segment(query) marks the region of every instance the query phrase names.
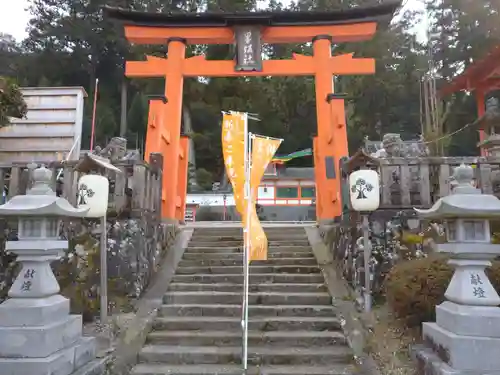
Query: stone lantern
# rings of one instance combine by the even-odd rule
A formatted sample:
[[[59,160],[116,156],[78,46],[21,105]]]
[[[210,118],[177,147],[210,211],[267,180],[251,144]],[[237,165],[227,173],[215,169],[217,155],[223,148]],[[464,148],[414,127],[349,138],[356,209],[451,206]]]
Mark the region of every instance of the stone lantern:
[[[445,294],[446,301],[436,307],[436,323],[423,323],[424,346],[416,350],[417,358],[425,362],[430,373],[436,374],[453,373],[483,374],[500,373],[500,307],[500,298],[485,273],[485,268],[491,265],[491,260],[500,255],[500,245],[491,244],[489,219],[500,217],[500,201],[495,196],[483,194],[472,186],[473,170],[470,166],[462,165],[454,170],[454,177],[457,184],[452,194],[440,199],[428,210],[416,210],[421,218],[428,219],[441,219],[445,221],[448,243],[438,245],[438,251],[450,254],[449,264],[456,268]]]
[[[82,337],[82,317],[78,315],[70,315],[70,301],[59,294],[59,285],[51,269],[50,262],[61,257],[68,246],[68,241],[59,239],[60,220],[67,217],[83,217],[89,209],[76,209],[65,199],[57,197],[55,192],[51,188],[52,172],[43,166],[33,171],[33,187],[24,195],[16,196],[0,207],[0,216],[12,216],[18,218],[18,241],[7,241],[5,251],[11,251],[17,255],[17,260],[21,265],[21,269],[8,294],[10,298],[0,305],[0,375],[47,375],[51,374],[68,375],[79,369],[89,367],[95,368],[92,361],[95,357],[96,344],[94,338]]]
[[[476,120],[473,125],[479,130],[485,131],[485,139],[478,144],[478,148],[484,149],[487,156],[500,156],[500,111],[498,99],[494,98],[487,99],[486,105],[485,114]]]

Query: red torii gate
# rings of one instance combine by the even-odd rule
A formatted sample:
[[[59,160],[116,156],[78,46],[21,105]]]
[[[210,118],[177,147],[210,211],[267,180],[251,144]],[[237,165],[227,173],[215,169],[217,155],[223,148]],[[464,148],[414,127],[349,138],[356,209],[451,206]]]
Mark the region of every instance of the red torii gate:
[[[137,78],[165,77],[166,81],[163,100],[151,102],[149,115],[146,145],[146,158],[152,152],[161,152],[164,156],[162,217],[182,219],[185,207],[187,168],[187,142],[180,137],[182,111],[183,81],[185,77],[290,76],[315,76],[317,116],[317,134],[313,143],[314,149],[317,215],[319,219],[332,219],[341,215],[339,160],[348,155],[344,99],[334,93],[333,75],[374,74],[376,62],[371,58],[354,58],[352,53],[332,57],[332,43],[357,42],[371,39],[375,35],[379,20],[389,20],[400,5],[401,0],[393,0],[388,3],[370,7],[360,7],[340,11],[318,12],[252,12],[230,13],[171,13],[165,14],[147,13],[107,7],[105,11],[110,17],[124,22],[125,35],[129,42],[137,44],[168,44],[167,58],[148,56],[146,61],[127,61],[125,75]],[[313,42],[313,56],[296,54],[289,60],[262,60],[262,43],[304,43]],[[186,57],[186,47],[190,44],[236,44],[236,60],[211,61],[202,56]]]
[[[444,97],[460,91],[465,91],[474,92],[476,101],[478,118],[482,117],[485,113],[485,96],[492,91],[500,89],[500,45],[489,52],[484,58],[473,63],[467,67],[463,73],[455,77],[445,86],[439,92],[440,97]],[[483,130],[479,130],[480,142],[484,141],[485,134]],[[481,150],[481,153],[484,157],[484,150]]]

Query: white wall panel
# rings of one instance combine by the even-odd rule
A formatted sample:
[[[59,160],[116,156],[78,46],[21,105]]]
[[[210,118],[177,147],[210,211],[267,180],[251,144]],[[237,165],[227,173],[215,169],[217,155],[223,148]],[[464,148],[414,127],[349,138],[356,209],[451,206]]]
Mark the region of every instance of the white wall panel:
[[[66,87],[38,88],[20,88],[28,107],[28,112],[25,119],[11,119],[12,125],[0,129],[0,163],[5,165],[14,162],[49,162],[66,158],[72,148],[74,149],[69,159],[74,160],[78,159],[80,153],[84,100],[87,95],[82,87]]]

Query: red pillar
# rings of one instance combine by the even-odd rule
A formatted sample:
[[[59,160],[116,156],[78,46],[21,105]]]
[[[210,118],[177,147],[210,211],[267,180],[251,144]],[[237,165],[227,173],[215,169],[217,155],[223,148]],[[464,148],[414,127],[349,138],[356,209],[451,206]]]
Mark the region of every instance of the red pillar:
[[[324,174],[320,173],[321,169],[318,150],[318,141],[317,137],[313,137],[313,149],[314,169],[315,181],[316,189],[315,187],[316,195],[316,216],[318,223],[322,216],[321,193],[319,186],[323,186],[323,182],[320,181],[323,175]]]
[[[179,162],[180,138],[182,115],[183,81],[183,75],[182,71],[186,48],[185,41],[179,38],[168,40],[168,54],[169,68],[166,76],[165,95],[167,99],[167,103],[163,105],[162,114],[164,120],[162,126],[168,130],[169,142],[164,155],[163,182],[163,190],[165,193],[165,199],[162,209],[162,217],[170,219],[176,219],[177,193],[177,180],[179,172]]]
[[[315,171],[318,196],[317,204],[320,208],[317,215],[319,220],[330,220],[340,216],[342,211],[340,195],[340,179],[339,162],[340,158],[347,155],[347,135],[345,129],[345,118],[342,98],[329,101],[329,97],[334,91],[333,78],[329,64],[331,57],[331,36],[319,36],[314,38],[313,43],[314,58],[316,71],[315,76],[316,105],[317,109],[317,136],[315,152]]]
[[[485,94],[483,90],[477,88],[475,97],[476,97],[477,112],[478,118],[482,117],[485,113]],[[479,130],[479,138],[480,142],[484,141],[485,139],[485,134],[484,130]],[[481,155],[482,156],[486,156],[486,151],[482,148],[480,149]]]
[[[178,170],[177,185],[176,210],[176,219],[179,221],[184,221],[185,217],[186,203],[187,185],[188,181],[189,151],[189,137],[185,136],[181,136],[180,141],[179,166]]]
[[[161,120],[162,111],[161,113],[162,104],[166,103],[166,100],[163,96],[159,98],[151,98],[149,101],[149,107],[147,129],[146,136],[145,149],[145,153],[144,153],[146,161],[149,162],[149,158],[152,153],[162,153],[162,141],[164,141],[162,138],[162,118]]]

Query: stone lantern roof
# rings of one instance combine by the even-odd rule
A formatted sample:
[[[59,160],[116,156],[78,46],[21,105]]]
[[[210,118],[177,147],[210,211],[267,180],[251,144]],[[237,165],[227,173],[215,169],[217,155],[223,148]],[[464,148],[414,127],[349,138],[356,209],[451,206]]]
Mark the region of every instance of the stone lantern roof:
[[[12,198],[5,204],[0,206],[0,216],[55,216],[78,217],[84,217],[88,210],[88,208],[81,209],[73,207],[67,200],[56,196],[55,192],[51,189],[50,184],[52,180],[52,172],[43,166],[33,171],[33,187],[27,191],[27,195],[19,195]]]
[[[473,168],[463,164],[455,169],[453,176],[457,183],[452,194],[441,198],[429,209],[423,210],[414,208],[420,217],[428,219],[453,218],[489,218],[500,217],[500,200],[492,195],[482,194],[481,190],[473,187],[471,183],[473,179]]]

